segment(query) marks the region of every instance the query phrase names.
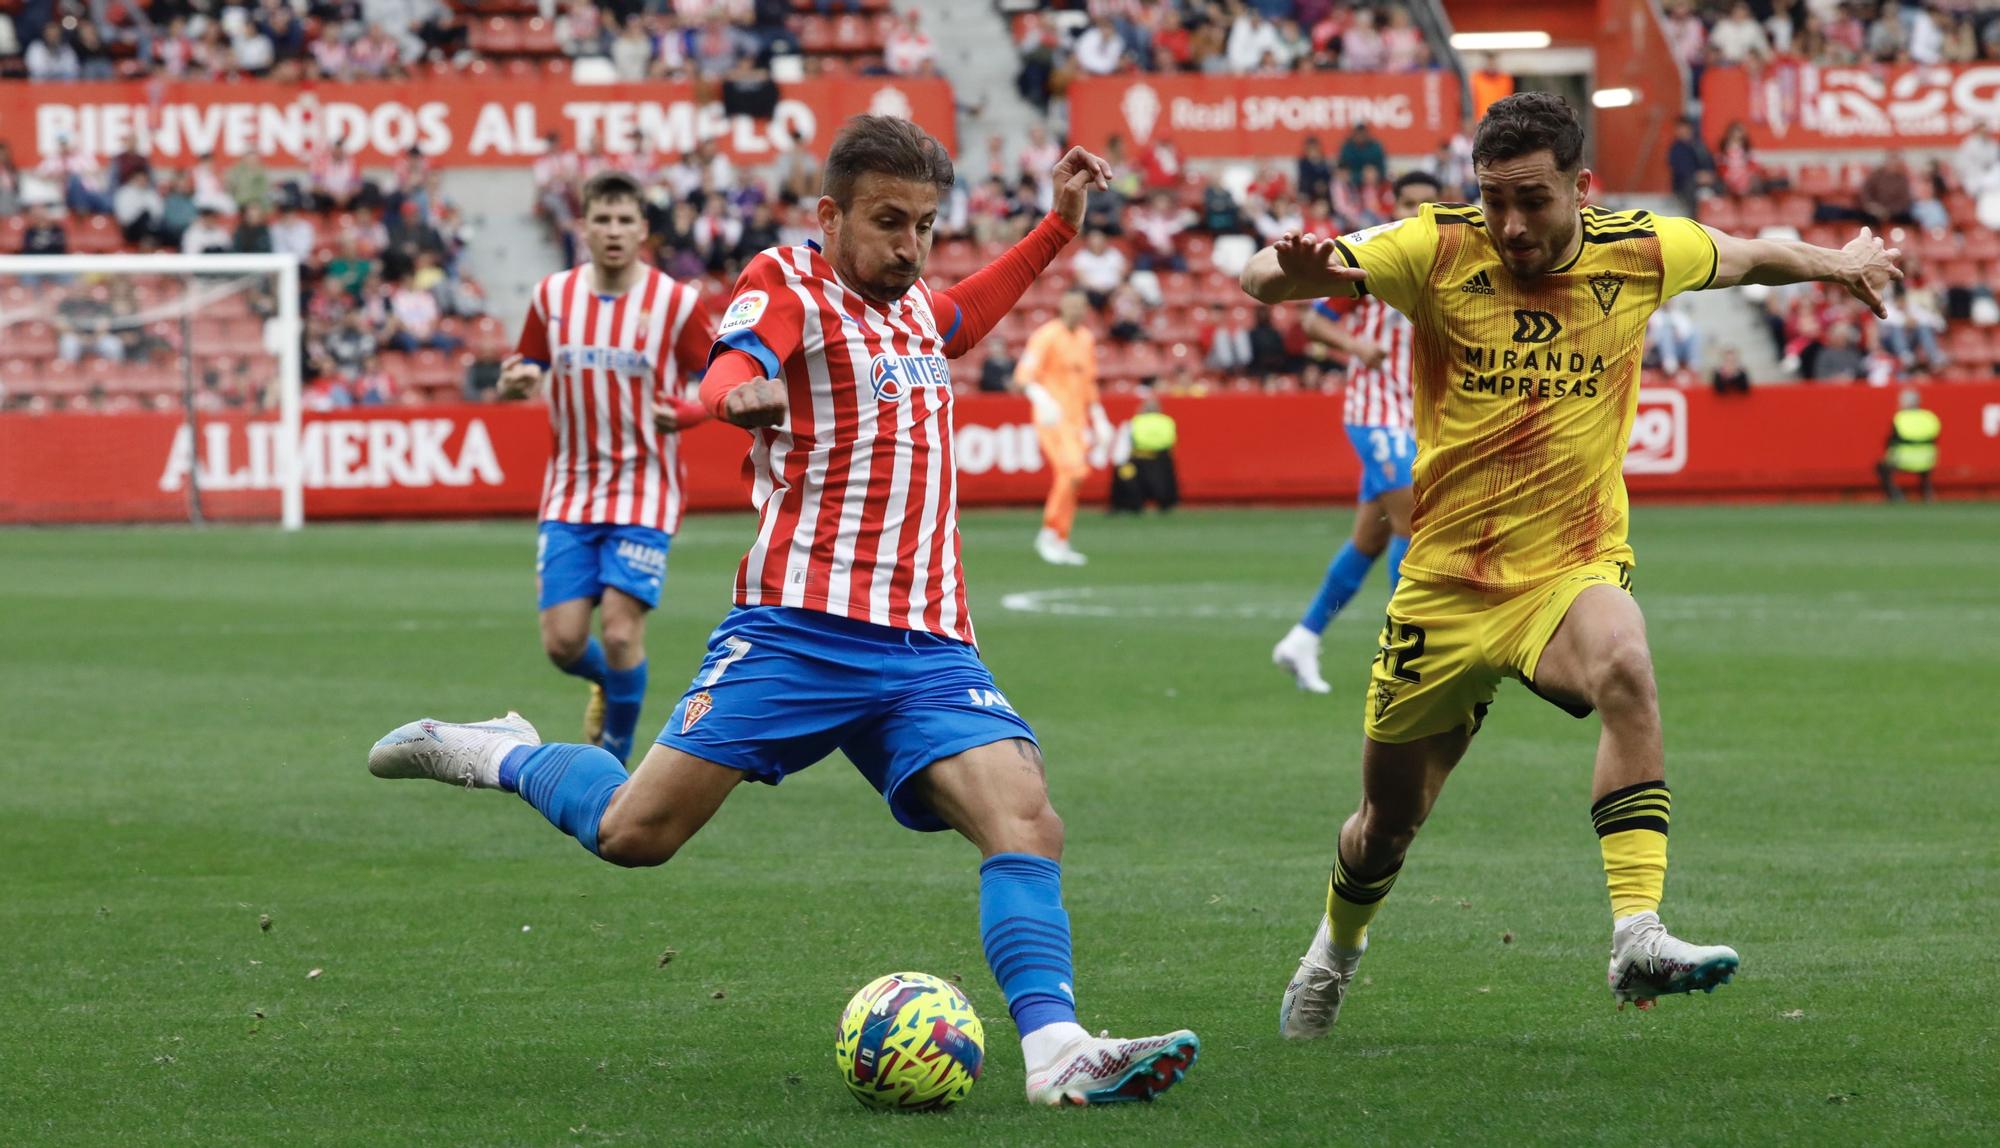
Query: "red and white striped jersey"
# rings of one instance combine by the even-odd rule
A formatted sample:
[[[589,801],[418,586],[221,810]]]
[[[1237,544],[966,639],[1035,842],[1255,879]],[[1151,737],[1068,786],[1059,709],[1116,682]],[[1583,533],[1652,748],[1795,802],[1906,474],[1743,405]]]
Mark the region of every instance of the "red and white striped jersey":
[[[1345,323],[1351,335],[1386,348],[1388,353],[1378,368],[1365,369],[1351,363],[1348,372],[1343,420],[1348,425],[1406,428],[1412,424],[1412,378],[1413,328],[1408,318],[1371,294],[1360,299],[1344,313]],[[1321,313],[1340,322],[1343,314],[1322,302],[1315,307]]]
[[[553,439],[540,510],[540,519],[585,524],[645,525],[672,534],[677,528],[684,505],[684,473],[675,435],[658,435],[652,418],[666,396],[680,396],[686,377],[704,369],[713,328],[696,290],[648,266],[623,294],[612,296],[595,293],[591,264],[545,276],[534,293],[517,348],[520,355],[548,368],[545,385]]]
[[[843,287],[816,243],[763,250],[743,271],[718,331],[718,348],[742,351],[758,361],[767,376],[787,383],[790,412],[782,424],[755,430],[745,467],[759,521],[755,542],[739,566],[735,603],[794,607],[974,642],[960,566],[951,389],[946,349],[962,314],[945,300],[951,328],[940,333],[931,290],[921,281],[892,305],[875,305]]]

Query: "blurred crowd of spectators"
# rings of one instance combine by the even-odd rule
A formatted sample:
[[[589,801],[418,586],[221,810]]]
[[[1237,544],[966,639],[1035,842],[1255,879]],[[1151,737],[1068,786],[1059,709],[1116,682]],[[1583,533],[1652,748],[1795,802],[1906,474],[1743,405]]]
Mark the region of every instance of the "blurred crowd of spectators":
[[[0,14],[0,57],[20,56],[30,79],[44,81],[112,79],[127,60],[147,74],[178,78],[269,77],[280,80],[385,78],[399,76],[425,58],[448,59],[465,53],[466,33],[452,5],[436,0],[255,0],[250,4],[213,0],[56,0],[22,6],[11,15]]]
[[[1044,109],[1078,77],[1134,71],[1224,74],[1269,74],[1311,70],[1362,72],[1410,72],[1434,67],[1432,50],[1404,4],[1339,0],[1077,0],[1022,14],[1016,21],[1016,47],[1022,60],[1017,85],[1024,98]]]
[[[1676,56],[1697,75],[1708,66],[1737,67],[1788,61],[1837,66],[1863,64],[1958,64],[2000,59],[2000,7],[1972,0],[1686,0],[1666,0],[1665,28]]]

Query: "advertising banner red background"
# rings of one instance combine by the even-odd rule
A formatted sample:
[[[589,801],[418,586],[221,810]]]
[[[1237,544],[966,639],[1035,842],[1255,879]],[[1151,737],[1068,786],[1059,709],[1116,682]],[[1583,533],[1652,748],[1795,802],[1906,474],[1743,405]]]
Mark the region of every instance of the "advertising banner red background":
[[[1719,126],[1740,120],[1748,125],[1754,147],[1761,149],[1878,149],[1894,146],[1954,147],[1977,125],[2000,126],[2000,65],[1869,67],[1825,67],[1795,63],[1761,68],[1710,68],[1701,84],[1705,121]]]
[[[1180,156],[1198,158],[1264,156],[1296,159],[1307,136],[1319,136],[1330,159],[1355,123],[1366,121],[1389,154],[1406,155],[1430,154],[1461,124],[1458,78],[1437,72],[1402,74],[1309,73],[1296,76],[1158,75],[1080,78],[1069,87],[1073,142],[1101,153],[1109,136],[1122,135],[1130,153],[1155,138],[1171,139]]]
[[[206,420],[198,436],[187,436],[174,413],[11,415],[0,418],[0,523],[184,520],[188,469],[198,464],[205,510],[214,517],[276,520],[275,421],[238,415]],[[1818,497],[1869,492],[1898,393],[1859,386],[1780,385],[1759,388],[1748,398],[1721,399],[1706,391],[1645,390],[1625,470],[1635,497],[1723,498]],[[309,416],[303,449],[307,518],[523,515],[535,514],[548,447],[546,413],[536,405],[498,404],[392,408]],[[1341,433],[1338,395],[1221,396],[1166,401],[1181,427],[1177,461],[1184,496],[1191,502],[1320,502],[1352,499],[1359,483],[1356,463]],[[977,396],[956,402],[961,501],[968,505],[1032,505],[1042,500],[1048,483],[1025,399]],[[2000,382],[1931,385],[1921,390],[1944,424],[1936,483],[1943,491],[2000,491]],[[747,437],[735,428],[710,423],[685,435],[691,509],[747,510],[747,487],[740,475]],[[1085,491],[1093,502],[1105,499],[1109,475],[1100,469]],[[1114,397],[1106,404],[1115,421],[1130,417],[1134,400]]]
[[[363,162],[380,164],[416,148],[450,167],[528,165],[542,153],[544,135],[557,132],[562,146],[588,146],[600,138],[608,154],[626,154],[638,132],[663,156],[676,156],[711,138],[737,159],[755,163],[801,146],[823,157],[841,120],[867,111],[900,115],[919,123],[955,152],[955,114],[950,85],[937,78],[869,78],[813,79],[782,86],[777,112],[769,122],[727,117],[718,103],[698,103],[688,82],[581,86],[562,78],[452,76],[401,81],[294,86],[263,82],[135,82],[63,84],[0,84],[0,135],[23,165],[55,151],[58,138],[67,135],[79,149],[108,158],[132,146],[156,163],[184,164],[207,152],[221,165],[253,151],[278,167],[306,161],[320,136],[364,145]]]

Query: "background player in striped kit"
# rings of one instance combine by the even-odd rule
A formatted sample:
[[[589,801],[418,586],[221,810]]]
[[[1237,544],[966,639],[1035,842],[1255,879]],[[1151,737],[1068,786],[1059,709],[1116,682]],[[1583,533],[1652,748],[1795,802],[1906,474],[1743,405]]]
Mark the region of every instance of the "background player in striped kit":
[[[883,795],[898,822],[917,830],[955,829],[980,850],[979,921],[987,958],[1022,1037],[1028,1100],[1042,1104],[1089,1104],[1150,1098],[1179,1081],[1200,1048],[1188,1030],[1133,1040],[1093,1037],[1077,1022],[1069,922],[1061,897],[1062,822],[1051,807],[1035,734],[1001,693],[974,646],[959,558],[949,360],[971,351],[1075,235],[1091,189],[1109,186],[1105,161],[1074,147],[1054,167],[1055,208],[1030,234],[986,268],[947,291],[933,292],[921,279],[941,195],[955,180],[944,148],[908,120],[873,115],[852,119],[831,145],[816,213],[827,243],[766,249],[745,268],[720,327],[701,397],[712,414],[752,431],[748,463],[760,525],[737,576],[735,606],[711,638],[707,658],[648,756],[631,776],[597,747],[545,744],[519,715],[471,726],[420,719],[389,733],[370,752],[372,773],[515,791],[593,854],[623,866],[661,865],[683,847],[745,779],[773,784],[840,749]]]
[[[1353,534],[1330,561],[1318,591],[1303,616],[1273,649],[1272,663],[1291,673],[1300,689],[1322,694],[1331,692],[1319,669],[1322,632],[1360,587],[1378,558],[1386,551],[1389,585],[1393,592],[1410,538],[1413,503],[1411,492],[1415,446],[1411,425],[1412,330],[1408,319],[1375,296],[1365,296],[1343,314],[1324,299],[1317,302],[1305,320],[1307,334],[1349,355],[1344,421],[1347,436],[1361,463],[1362,482]],[[1396,218],[1414,217],[1423,204],[1437,200],[1440,188],[1433,176],[1417,170],[1400,177],[1394,185]]]
[[[624,762],[629,756],[647,682],[645,615],[659,603],[669,548],[683,509],[683,465],[677,450],[676,432],[708,417],[703,407],[681,395],[685,379],[703,370],[713,324],[697,292],[638,259],[647,231],[639,185],[624,173],[609,170],[588,180],[583,193],[583,230],[590,262],[543,278],[534,294],[516,352],[504,364],[498,388],[504,397],[523,398],[546,382],[553,444],[542,497],[536,564],[543,649],[556,666],[591,683],[582,736]],[[592,612],[601,610],[602,642],[591,633]]]

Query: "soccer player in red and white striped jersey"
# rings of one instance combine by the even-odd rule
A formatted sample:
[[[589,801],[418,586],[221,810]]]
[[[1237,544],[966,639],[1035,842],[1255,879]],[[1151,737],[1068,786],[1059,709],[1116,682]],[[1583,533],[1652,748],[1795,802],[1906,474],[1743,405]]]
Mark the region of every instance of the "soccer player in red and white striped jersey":
[[[553,446],[542,495],[537,560],[540,627],[545,652],[558,667],[591,683],[584,739],[628,758],[648,676],[643,636],[647,612],[658,604],[671,540],[683,511],[684,467],[678,453],[677,431],[707,418],[705,410],[682,394],[686,379],[703,371],[712,334],[711,318],[697,292],[638,259],[647,231],[638,183],[623,173],[605,172],[588,181],[583,192],[583,230],[591,262],[544,278],[535,290],[516,351],[502,366],[501,395],[521,398],[539,386],[548,400]],[[591,635],[592,612],[601,610],[603,642]]]
[[[1308,335],[1346,354],[1349,360],[1343,420],[1348,438],[1362,465],[1362,483],[1353,536],[1331,560],[1318,591],[1302,618],[1273,649],[1272,662],[1293,675],[1298,688],[1319,694],[1330,691],[1318,668],[1322,631],[1362,585],[1377,558],[1387,551],[1389,584],[1393,590],[1411,533],[1413,504],[1412,358],[1414,331],[1409,319],[1374,296],[1364,296],[1344,314],[1322,299],[1303,321]],[[1396,218],[1410,218],[1440,193],[1434,176],[1411,171],[1394,184]]]
[[[657,865],[671,858],[745,780],[774,784],[839,749],[883,795],[896,819],[913,830],[956,829],[981,851],[979,921],[986,954],[1022,1038],[1028,1100],[1047,1105],[1149,1099],[1179,1081],[1200,1050],[1191,1031],[1131,1040],[1094,1037],[1077,1022],[1069,924],[1061,899],[1062,822],[1050,807],[1038,744],[973,647],[959,552],[949,361],[974,348],[1077,232],[1091,187],[1108,187],[1110,167],[1079,147],[1054,166],[1055,211],[993,264],[946,291],[921,281],[941,194],[954,183],[949,154],[920,128],[900,118],[868,115],[850,121],[831,145],[817,212],[826,243],[765,250],[747,266],[725,315],[700,394],[711,414],[752,431],[748,462],[759,528],[737,578],[736,605],[710,639],[708,656],[649,755],[631,775],[596,747],[544,744],[518,715],[477,725],[414,721],[376,743],[369,765],[381,777],[425,777],[517,792],[594,854],[620,865]]]

